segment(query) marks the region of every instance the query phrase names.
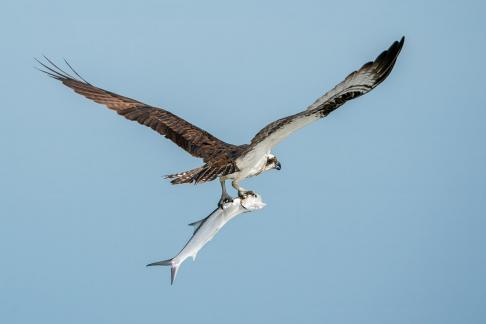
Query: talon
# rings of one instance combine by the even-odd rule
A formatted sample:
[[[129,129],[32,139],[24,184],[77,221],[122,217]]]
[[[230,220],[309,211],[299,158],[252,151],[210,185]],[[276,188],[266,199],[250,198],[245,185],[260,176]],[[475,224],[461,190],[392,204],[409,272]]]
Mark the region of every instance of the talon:
[[[228,195],[229,196],[225,196],[221,197],[221,198],[218,203],[218,207],[223,208],[223,206],[227,203],[232,203],[233,201],[233,199]]]
[[[251,195],[251,196],[256,197],[257,197],[257,194],[255,192],[251,191],[246,191],[242,192],[239,192],[239,195],[240,199],[244,199]]]

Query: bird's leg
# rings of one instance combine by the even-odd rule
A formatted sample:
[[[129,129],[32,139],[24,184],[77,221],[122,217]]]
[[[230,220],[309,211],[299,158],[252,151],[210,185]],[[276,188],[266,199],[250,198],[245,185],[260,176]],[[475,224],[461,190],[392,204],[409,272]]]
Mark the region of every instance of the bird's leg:
[[[222,194],[220,199],[218,203],[218,206],[221,207],[226,203],[231,202],[233,201],[231,196],[227,193],[225,183],[225,179],[224,181],[221,177],[220,180],[220,182],[222,190]]]
[[[232,183],[232,185],[238,192],[239,197],[242,199],[246,198],[248,195],[252,195],[256,197],[256,194],[252,191],[247,190],[241,187],[238,182],[237,180],[233,180]]]

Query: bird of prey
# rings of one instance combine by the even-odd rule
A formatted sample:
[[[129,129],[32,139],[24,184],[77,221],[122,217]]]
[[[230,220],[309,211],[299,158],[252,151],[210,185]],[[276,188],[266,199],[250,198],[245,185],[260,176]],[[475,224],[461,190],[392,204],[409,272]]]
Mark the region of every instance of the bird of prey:
[[[193,183],[197,184],[219,179],[222,189],[222,193],[219,203],[219,207],[232,200],[226,190],[225,181],[232,180],[232,185],[238,192],[239,197],[243,198],[254,193],[243,188],[238,184],[242,180],[249,177],[258,175],[265,171],[272,169],[280,170],[281,164],[271,152],[272,148],[292,133],[310,123],[326,116],[349,100],[356,98],[371,91],[389,75],[404,44],[404,36],[400,41],[396,41],[386,50],[381,53],[376,59],[365,64],[359,69],[351,73],[340,83],[313,103],[303,111],[277,120],[269,124],[259,131],[251,140],[249,144],[235,145],[227,143],[172,113],[162,108],[152,106],[130,98],[96,87],[85,80],[66,62],[73,74],[68,74],[46,57],[47,62],[43,63],[37,60],[43,66],[40,70],[80,94],[115,111],[129,120],[136,121],[151,128],[172,141],[193,156],[202,159],[204,164],[198,168],[165,176],[172,184]]]

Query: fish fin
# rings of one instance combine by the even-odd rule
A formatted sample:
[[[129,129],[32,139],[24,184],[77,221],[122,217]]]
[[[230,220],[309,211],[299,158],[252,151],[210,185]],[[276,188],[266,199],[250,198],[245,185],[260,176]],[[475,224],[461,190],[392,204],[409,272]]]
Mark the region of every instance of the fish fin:
[[[175,280],[179,267],[179,264],[175,264],[171,266],[171,286]]]
[[[173,259],[167,259],[169,260],[165,260],[147,264],[147,266],[171,266],[171,286],[175,280],[180,264],[173,261]]]
[[[187,225],[192,226],[194,227],[194,233],[192,234],[196,233],[196,232],[199,228],[209,216],[206,217],[200,220],[193,222]]]
[[[165,260],[152,263],[145,265],[148,266],[165,266],[172,265],[173,261],[173,259],[167,259],[169,260]]]

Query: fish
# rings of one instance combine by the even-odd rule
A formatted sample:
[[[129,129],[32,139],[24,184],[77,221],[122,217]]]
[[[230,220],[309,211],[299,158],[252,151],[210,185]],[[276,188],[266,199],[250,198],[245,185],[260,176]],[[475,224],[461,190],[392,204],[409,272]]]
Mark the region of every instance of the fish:
[[[225,225],[232,219],[240,214],[257,210],[265,206],[259,194],[249,195],[243,198],[236,198],[231,202],[226,202],[223,206],[216,209],[204,218],[189,224],[195,229],[192,236],[179,253],[173,258],[148,264],[147,266],[171,266],[171,285],[173,285],[177,275],[179,268],[184,261],[190,257],[195,260],[198,253],[218,232]]]

